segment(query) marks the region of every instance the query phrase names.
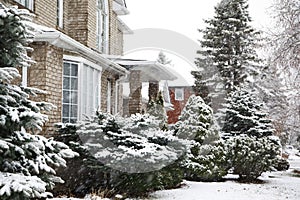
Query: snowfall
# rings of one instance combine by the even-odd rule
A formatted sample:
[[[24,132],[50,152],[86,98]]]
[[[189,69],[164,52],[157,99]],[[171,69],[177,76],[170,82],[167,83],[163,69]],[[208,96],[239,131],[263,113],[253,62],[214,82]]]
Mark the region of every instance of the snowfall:
[[[281,200],[285,199],[294,200],[300,200],[300,156],[291,156],[289,159],[290,165],[290,169],[282,172],[269,172],[262,174],[257,183],[241,183],[237,182],[234,176],[228,176],[226,182],[198,182],[184,181],[181,188],[169,190],[164,190],[152,193],[149,198],[143,198],[149,200]],[[88,200],[109,200],[106,198],[102,198],[88,195],[83,199]],[[81,200],[76,198],[71,198],[64,197],[60,198],[53,198],[47,200]]]

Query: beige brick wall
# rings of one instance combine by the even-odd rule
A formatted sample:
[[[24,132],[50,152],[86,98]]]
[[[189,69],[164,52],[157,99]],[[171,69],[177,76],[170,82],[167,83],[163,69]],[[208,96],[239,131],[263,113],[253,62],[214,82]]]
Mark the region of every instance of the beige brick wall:
[[[114,0],[111,0],[110,18],[110,32],[109,30],[110,36],[109,38],[110,42],[110,54],[115,55],[122,55],[123,53],[123,33],[119,30],[118,26],[118,22],[117,15],[112,9],[112,1]]]
[[[35,15],[34,22],[47,26],[47,27],[56,28],[57,20],[57,2],[54,0],[37,0],[35,1],[34,12]]]
[[[32,53],[32,57],[37,63],[30,67],[28,73],[28,85],[47,91],[47,94],[38,97],[35,100],[48,102],[54,104],[57,108],[47,113],[49,120],[45,125],[43,132],[46,136],[51,135],[53,130],[53,124],[61,121],[61,110],[62,88],[62,76],[63,56],[63,50],[44,42],[40,42],[38,43],[33,43],[31,46],[36,50]]]

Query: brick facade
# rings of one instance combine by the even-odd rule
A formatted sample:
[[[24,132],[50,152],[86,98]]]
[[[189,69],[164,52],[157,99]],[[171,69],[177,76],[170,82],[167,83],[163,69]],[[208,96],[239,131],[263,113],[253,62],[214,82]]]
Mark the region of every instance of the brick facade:
[[[28,75],[28,86],[35,87],[41,89],[47,92],[47,94],[38,97],[37,100],[40,101],[45,101],[51,103],[57,107],[49,113],[45,113],[49,116],[49,121],[45,124],[44,131],[46,135],[53,130],[53,123],[61,122],[61,115],[62,83],[62,78],[63,54],[62,50],[45,42],[41,42],[37,43],[33,43],[31,46],[35,49],[39,49],[32,52],[32,58],[37,62],[29,68]]]
[[[141,92],[142,86],[141,75],[141,71],[139,70],[131,70],[130,75],[129,82],[130,92],[128,105],[129,107],[129,115],[142,112],[142,96]]]
[[[38,101],[45,101],[54,104],[57,108],[48,113],[49,120],[44,127],[43,131],[46,136],[53,130],[53,124],[62,121],[62,91],[63,55],[71,55],[81,57],[81,53],[76,51],[70,52],[66,51],[63,47],[59,48],[46,42],[35,42],[31,45],[34,50],[31,57],[37,62],[29,68],[28,75],[28,86],[38,88],[47,92],[47,95],[42,95],[34,99]],[[97,0],[64,0],[63,27],[57,27],[57,1],[53,0],[35,0],[33,13],[35,16],[33,20],[34,23],[58,30],[63,33],[89,48],[95,50],[97,46],[96,26],[97,18],[96,10]],[[115,87],[122,74],[110,68],[109,66],[105,67],[98,63],[99,67],[103,69],[101,77],[101,110],[107,112],[107,80],[111,81],[111,105],[110,112],[114,114],[118,113],[122,114],[123,106],[122,87]],[[109,10],[109,39],[108,54],[115,55],[123,55],[123,33],[119,30],[118,23],[118,16],[113,10],[113,0],[108,0]],[[18,4],[12,0],[9,0],[9,5]],[[90,62],[95,62],[91,60]]]
[[[171,110],[167,111],[168,120],[168,124],[173,124],[177,122],[180,115],[188,100],[191,95],[194,94],[192,87],[177,87],[178,88],[183,88],[184,90],[184,100],[181,101],[175,100],[175,89],[176,87],[169,87],[169,91],[171,103],[172,105],[173,103],[174,109],[175,110]]]

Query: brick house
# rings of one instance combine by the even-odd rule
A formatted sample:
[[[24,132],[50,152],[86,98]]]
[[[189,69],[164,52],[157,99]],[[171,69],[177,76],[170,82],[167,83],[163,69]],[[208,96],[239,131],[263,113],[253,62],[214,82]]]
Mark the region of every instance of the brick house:
[[[20,8],[24,8],[30,10],[35,16],[33,21],[38,32],[32,44],[34,50],[30,56],[37,62],[31,67],[22,69],[22,84],[39,88],[48,92],[38,99],[52,103],[58,107],[50,113],[47,113],[49,117],[49,122],[44,126],[45,133],[50,133],[53,129],[53,124],[59,122],[74,122],[92,114],[96,110],[100,110],[114,114],[117,113],[122,113],[122,88],[120,85],[120,80],[128,75],[128,70],[111,60],[107,58],[107,55],[114,55],[121,56],[123,52],[123,34],[130,33],[130,29],[118,18],[118,15],[125,15],[129,13],[124,0],[0,0],[3,3],[7,5],[16,5]]]
[[[194,92],[192,87],[193,83],[191,82],[187,82],[186,79],[179,75],[178,74],[178,78],[174,81],[169,81],[168,84],[169,94],[170,98],[170,102],[173,106],[173,109],[167,111],[168,120],[168,124],[174,124],[178,121],[178,117],[179,117],[189,98]]]

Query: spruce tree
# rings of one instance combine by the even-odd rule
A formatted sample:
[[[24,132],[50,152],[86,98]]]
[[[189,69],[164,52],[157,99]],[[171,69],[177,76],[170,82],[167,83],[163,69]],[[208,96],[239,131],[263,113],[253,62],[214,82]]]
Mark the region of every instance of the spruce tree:
[[[28,67],[32,61],[27,55],[28,43],[33,37],[29,22],[32,16],[27,10],[19,10],[15,7],[7,8],[0,3],[0,96],[0,199],[14,199],[18,200],[38,198],[44,198],[52,195],[45,190],[53,188],[54,184],[63,180],[56,176],[54,168],[58,166],[66,166],[66,161],[62,158],[69,157],[73,157],[76,153],[70,150],[67,145],[38,135],[33,135],[34,131],[41,130],[43,123],[47,120],[47,116],[40,112],[50,110],[54,105],[44,102],[34,102],[28,98],[43,92],[35,88],[21,87],[13,83],[20,77],[17,67]]]
[[[259,101],[255,94],[243,88],[238,90],[231,93],[227,100],[227,103],[223,111],[225,116],[224,120],[224,124],[222,130],[226,135],[235,136],[244,134],[250,136],[254,136],[259,138],[268,136],[272,135],[274,131],[272,121],[267,117],[267,113],[263,112],[263,105]]]
[[[227,172],[227,168],[224,149],[219,139],[219,135],[214,126],[212,113],[212,109],[207,105],[206,105],[201,97],[192,95],[189,99],[179,118],[179,120],[176,125],[177,129],[177,134],[179,138],[186,139],[188,144],[187,152],[185,160],[183,162],[183,167],[185,171],[186,178],[190,180],[213,181],[220,180]]]
[[[248,10],[247,0],[222,0],[215,8],[215,14],[214,18],[204,21],[207,25],[206,29],[199,31],[203,34],[203,38],[200,42],[202,50],[197,51],[201,59],[211,60],[211,65],[208,65],[205,70],[210,70],[211,67],[216,67],[218,70],[225,89],[228,93],[234,90],[235,87],[244,83],[248,76],[256,73],[256,68],[258,61],[256,53],[254,49],[256,37],[258,33],[249,25],[251,21]]]

